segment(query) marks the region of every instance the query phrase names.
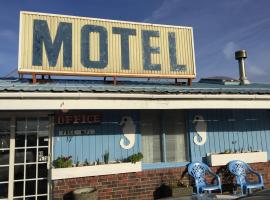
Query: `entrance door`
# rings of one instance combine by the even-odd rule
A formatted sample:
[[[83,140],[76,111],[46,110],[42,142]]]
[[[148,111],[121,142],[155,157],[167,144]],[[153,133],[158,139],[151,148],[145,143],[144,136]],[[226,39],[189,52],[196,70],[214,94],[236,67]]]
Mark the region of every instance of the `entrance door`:
[[[9,174],[9,170],[10,150],[10,120],[8,119],[0,119],[0,198],[1,200],[6,199],[8,199],[8,192]]]
[[[3,194],[0,198],[6,198],[8,192],[8,199],[29,200],[44,200],[49,198],[48,191],[48,157],[49,135],[49,117],[25,117],[23,118],[17,118],[11,121],[10,128],[14,124],[14,129],[10,131],[10,142],[9,148],[5,148],[5,155],[2,159],[3,166],[3,170],[8,171],[3,174],[9,174],[9,177],[4,176],[0,172],[1,181],[0,183],[3,184],[5,189],[0,190]],[[9,155],[10,159],[8,163],[3,159]],[[9,138],[6,135],[5,138]],[[10,154],[6,153],[10,151]],[[6,182],[7,178],[9,182]]]

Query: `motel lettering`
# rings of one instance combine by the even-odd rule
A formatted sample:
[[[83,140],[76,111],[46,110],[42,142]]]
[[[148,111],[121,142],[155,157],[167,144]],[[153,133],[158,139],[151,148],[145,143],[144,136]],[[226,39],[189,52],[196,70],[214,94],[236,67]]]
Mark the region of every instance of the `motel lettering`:
[[[43,20],[34,20],[33,37],[33,57],[32,64],[38,66],[42,66],[43,53],[42,49],[44,44],[50,67],[55,67],[60,53],[61,46],[63,46],[63,67],[72,67],[72,51],[73,53],[72,44],[72,23],[60,22],[58,26],[56,35],[53,41],[47,21]],[[107,67],[108,63],[108,40],[108,32],[106,27],[88,24],[82,27],[80,31],[81,39],[80,44],[81,54],[81,58],[80,58],[82,66],[86,68],[95,68],[102,69]],[[141,30],[141,46],[143,55],[141,55],[143,60],[143,68],[146,70],[161,70],[161,64],[157,63],[155,64],[151,62],[151,54],[158,54],[160,57],[160,47],[151,45],[150,40],[153,38],[160,38],[160,32],[155,30]],[[121,60],[122,62],[121,69],[130,69],[129,46],[130,45],[129,40],[132,37],[138,37],[136,29],[116,27],[112,27],[112,33],[120,36],[121,46]],[[168,32],[167,36],[170,62],[170,71],[181,71],[186,69],[185,65],[177,64],[176,53],[176,36],[174,32]],[[90,38],[93,32],[99,35],[98,47],[92,47],[99,49],[99,60],[92,60],[89,56],[93,50],[90,47]]]

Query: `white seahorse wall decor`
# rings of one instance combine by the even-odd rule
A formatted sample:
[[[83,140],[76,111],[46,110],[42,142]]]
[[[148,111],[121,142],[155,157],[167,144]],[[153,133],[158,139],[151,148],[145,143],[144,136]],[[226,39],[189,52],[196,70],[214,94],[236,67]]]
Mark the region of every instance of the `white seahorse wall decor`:
[[[194,118],[193,122],[195,125],[195,132],[196,132],[194,137],[193,140],[196,145],[202,145],[206,143],[207,137],[207,124],[203,117],[204,116],[198,115],[197,114]]]
[[[119,125],[122,126],[123,137],[120,140],[120,146],[124,149],[129,149],[133,147],[135,143],[135,137],[136,127],[131,117],[127,116],[124,116],[121,121]],[[128,140],[128,142],[130,143],[126,144]]]

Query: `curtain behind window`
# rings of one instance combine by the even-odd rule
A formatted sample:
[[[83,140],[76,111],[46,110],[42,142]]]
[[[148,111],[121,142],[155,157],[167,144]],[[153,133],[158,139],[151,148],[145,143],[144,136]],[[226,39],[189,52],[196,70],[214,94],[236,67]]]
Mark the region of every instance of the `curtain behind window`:
[[[162,158],[162,142],[166,142],[166,156],[167,162],[179,162],[186,161],[186,150],[185,133],[186,133],[184,112],[180,110],[168,110],[164,111],[154,110],[142,110],[141,113],[141,117],[142,151],[144,157],[143,161],[146,163],[152,163],[165,161]],[[162,133],[165,133],[165,141],[162,141],[163,137]]]
[[[144,110],[146,111],[141,111],[141,127],[142,139],[141,137],[142,145],[142,152],[144,156],[144,157],[143,161],[147,163],[161,162],[161,147],[160,128],[160,124],[159,111],[153,110]]]
[[[168,110],[163,112],[163,125],[165,134],[166,150],[166,156],[167,162],[181,162],[186,161],[186,151],[185,132],[186,134],[185,121],[184,112],[180,110]]]

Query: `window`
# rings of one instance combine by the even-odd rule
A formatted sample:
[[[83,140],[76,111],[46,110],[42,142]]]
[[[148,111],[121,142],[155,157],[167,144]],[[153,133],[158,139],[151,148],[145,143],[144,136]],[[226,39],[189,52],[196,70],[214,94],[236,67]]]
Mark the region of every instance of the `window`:
[[[162,111],[158,110],[145,110],[141,112],[141,123],[142,145],[142,150],[144,157],[144,163],[169,162],[183,162],[187,160],[186,151],[186,135],[185,118],[184,111],[178,110],[166,110]]]

